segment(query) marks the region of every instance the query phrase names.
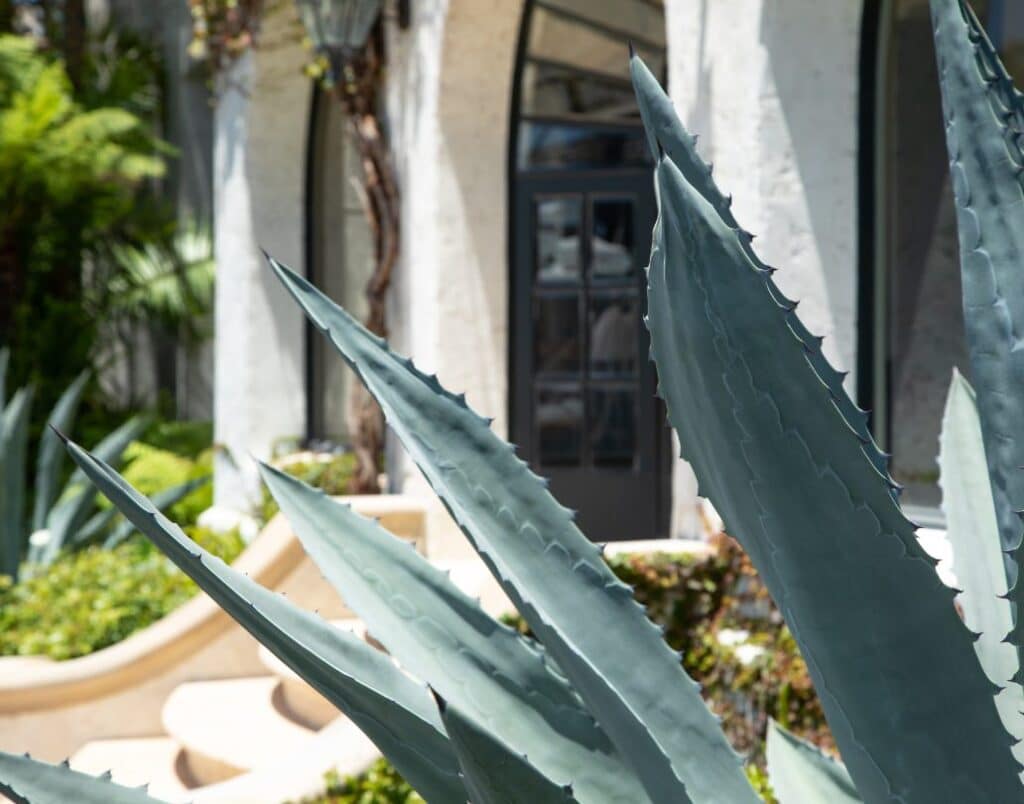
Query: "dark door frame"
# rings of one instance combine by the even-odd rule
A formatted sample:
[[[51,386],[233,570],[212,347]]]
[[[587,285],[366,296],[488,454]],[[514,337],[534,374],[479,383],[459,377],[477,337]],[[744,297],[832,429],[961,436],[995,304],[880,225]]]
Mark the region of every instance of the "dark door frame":
[[[531,302],[517,291],[516,270],[524,258],[518,251],[524,245],[518,235],[528,227],[518,212],[523,204],[522,193],[530,183],[565,180],[564,192],[573,192],[572,181],[599,182],[603,176],[611,181],[633,178],[646,183],[653,204],[653,180],[651,170],[632,168],[607,168],[568,170],[520,170],[517,161],[519,142],[522,67],[526,59],[529,30],[534,4],[531,0],[525,0],[519,29],[510,103],[510,134],[506,168],[507,184],[508,235],[507,252],[508,278],[508,336],[507,345],[508,377],[507,410],[510,441],[524,435],[515,429],[524,405],[532,405],[529,358],[525,353],[521,339],[529,334],[516,330],[515,322],[523,315],[522,304]],[[668,536],[671,505],[671,481],[672,449],[663,402],[659,399],[654,399],[655,417],[665,427],[652,434],[654,441],[650,469],[655,481],[654,495],[653,532],[634,532],[625,529],[618,538],[632,539]],[[522,451],[526,457],[536,454],[533,444],[521,444]],[[653,367],[644,359],[639,371],[653,373]],[[648,233],[642,233],[637,239],[647,242]],[[653,396],[656,383],[651,378],[650,389]],[[622,499],[620,505],[628,508],[629,500]],[[641,292],[641,303],[645,303],[645,295]]]

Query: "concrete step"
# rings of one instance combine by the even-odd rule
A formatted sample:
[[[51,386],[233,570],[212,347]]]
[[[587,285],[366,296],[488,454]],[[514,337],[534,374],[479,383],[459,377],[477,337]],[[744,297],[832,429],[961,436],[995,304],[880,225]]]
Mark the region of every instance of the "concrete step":
[[[170,695],[163,708],[162,719],[166,733],[182,746],[182,770],[202,786],[227,780],[249,770],[270,764],[286,755],[299,752],[309,744],[316,733],[287,716],[283,710],[280,691],[281,683],[275,676],[185,683],[179,686]]]
[[[195,784],[195,780],[189,777],[183,766],[181,748],[177,742],[167,737],[102,739],[87,743],[70,758],[71,767],[76,770],[96,776],[110,770],[113,781],[124,786],[136,787],[146,784],[152,797],[167,800],[181,800]]]

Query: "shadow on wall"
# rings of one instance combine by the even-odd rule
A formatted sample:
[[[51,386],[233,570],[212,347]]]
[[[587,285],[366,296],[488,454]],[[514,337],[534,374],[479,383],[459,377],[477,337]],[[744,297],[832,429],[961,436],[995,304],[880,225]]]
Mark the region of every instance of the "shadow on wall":
[[[440,339],[439,355],[451,355],[457,363],[442,368],[453,387],[468,389],[469,400],[480,412],[497,417],[496,425],[501,433],[506,408],[508,332],[507,170],[510,108],[522,3],[505,0],[490,0],[483,9],[479,0],[451,0],[444,33],[438,103],[440,166],[438,180],[440,283],[439,289]]]
[[[809,3],[804,0],[772,0],[762,11],[760,35],[776,97],[769,100],[780,105],[782,114],[763,129],[765,155],[779,157],[774,170],[768,169],[764,180],[770,184],[785,181],[784,172],[796,166],[806,210],[773,210],[771,186],[762,189],[768,201],[768,220],[782,224],[793,215],[798,216],[791,222],[802,227],[806,215],[822,270],[827,301],[835,321],[855,321],[856,215],[859,55],[862,3]],[[852,368],[853,342],[841,349]],[[786,237],[799,237],[804,233],[790,230]]]

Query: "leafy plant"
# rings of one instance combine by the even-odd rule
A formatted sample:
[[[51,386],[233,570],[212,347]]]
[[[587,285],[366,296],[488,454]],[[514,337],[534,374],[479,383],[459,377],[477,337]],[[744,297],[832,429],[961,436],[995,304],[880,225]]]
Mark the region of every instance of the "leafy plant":
[[[330,496],[335,496],[353,493],[352,480],[357,467],[356,457],[348,451],[332,457],[328,460],[289,461],[280,466],[282,470],[310,485],[323,491]],[[260,519],[267,523],[279,510],[278,503],[265,485],[260,510]]]
[[[738,802],[758,800],[735,753],[657,629],[537,476],[457,397],[414,368],[297,274],[272,260],[277,276],[363,380],[404,446],[537,637],[537,644],[494,621],[430,564],[377,526],[284,473],[263,466],[264,478],[309,553],[396,661],[430,685],[430,691],[363,642],[337,631],[214,559],[186,537],[103,461],[70,444],[77,465],[130,520],[243,625],[365,731],[408,782],[431,802],[567,801]],[[782,801],[1015,802],[1024,799],[1018,764],[969,632],[902,512],[884,459],[835,371],[760,262],[663,91],[643,64],[633,58],[633,78],[653,152],[659,212],[648,274],[648,324],[662,393],[686,454],[705,492],[756,566],[806,659],[846,769],[779,730],[770,737],[768,764]],[[985,180],[1007,169],[1011,128],[1024,119],[1024,97],[1013,92],[976,20],[960,0],[932,0],[959,207],[978,210],[961,216],[965,269],[978,269],[966,306],[989,305],[995,317],[977,336],[1001,341],[975,357],[1012,362],[1015,330],[998,282],[1000,257],[1020,259],[1008,233],[1024,210],[1020,186]],[[3,756],[7,787],[27,789],[53,769]],[[995,393],[1021,395],[1019,385],[1004,378]],[[1019,644],[1020,618],[1009,640]]]
[[[386,760],[378,760],[368,771],[358,776],[348,777],[343,779],[335,772],[328,773],[325,780],[325,790],[322,795],[301,800],[300,804],[422,804],[423,800]]]
[[[111,547],[132,532],[131,526],[117,525],[111,530],[117,512],[108,505],[97,511],[96,491],[80,471],[74,471],[62,486],[64,453],[57,432],[71,429],[89,376],[84,372],[62,394],[47,419],[48,428],[40,439],[34,469],[32,512],[28,515],[29,479],[28,433],[33,392],[31,387],[19,389],[3,406],[6,367],[9,351],[0,350],[0,444],[0,573],[16,581],[23,561],[44,566],[51,565],[63,549],[83,546],[103,535]],[[148,424],[144,417],[135,416],[100,440],[94,449],[97,454],[119,466],[128,445],[145,430]],[[183,478],[177,485],[147,488],[150,493],[160,492],[160,505],[166,507],[179,503],[209,481],[207,472]]]
[[[5,203],[0,232],[0,344],[17,345],[11,370],[20,383],[35,381],[41,402],[48,407],[89,361],[96,343],[99,311],[81,301],[92,296],[82,271],[84,255],[100,255],[107,243],[135,235],[149,205],[141,203],[146,180],[164,175],[167,147],[155,138],[147,122],[129,110],[132,98],[119,97],[116,104],[89,106],[90,102],[112,101],[110,93],[77,94],[61,61],[42,51],[28,38],[0,34],[0,193]]]
[[[61,660],[82,656],[116,643],[165,616],[194,595],[198,587],[145,539],[135,536],[108,550],[95,545],[61,556],[49,566],[16,584],[0,577],[0,655],[43,656]],[[191,539],[228,563],[241,552],[244,542],[235,531],[222,535],[193,525],[187,529]]]

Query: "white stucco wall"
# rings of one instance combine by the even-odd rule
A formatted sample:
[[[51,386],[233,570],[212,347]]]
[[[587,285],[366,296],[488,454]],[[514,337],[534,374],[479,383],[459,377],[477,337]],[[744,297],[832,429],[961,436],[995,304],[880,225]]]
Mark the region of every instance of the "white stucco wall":
[[[414,24],[408,32],[393,32],[389,92],[389,109],[403,192],[403,255],[396,279],[392,341],[425,371],[434,372],[451,390],[466,392],[468,402],[481,414],[495,417],[494,429],[503,436],[507,433],[508,329],[507,165],[510,105],[521,3],[510,0],[420,0],[413,4]],[[462,551],[463,541],[419,475],[397,451],[392,451],[390,465],[400,473],[404,492],[420,494],[431,501],[430,533],[432,553]]]
[[[286,15],[278,13],[268,15],[261,48],[238,61],[222,79],[215,115],[215,244],[217,267],[215,310],[215,441],[224,448],[215,463],[215,502],[218,507],[244,510],[258,500],[259,484],[254,458],[268,458],[276,441],[303,435],[305,427],[305,405],[303,320],[297,307],[267,269],[260,246],[298,270],[303,270],[304,172],[311,83],[301,72],[306,57],[294,34],[288,34]]]
[[[800,316],[813,333],[825,336],[824,351],[839,370],[855,369],[857,293],[857,145],[861,0],[667,0],[670,92],[683,122],[700,137],[701,154],[715,165],[715,178],[722,189],[734,197],[734,213],[742,225],[757,236],[754,248],[766,263],[780,269],[774,277],[785,294],[800,301]],[[673,521],[685,521],[693,502],[684,495],[694,489],[687,466],[678,461],[675,468]],[[852,373],[846,387],[854,390]]]

